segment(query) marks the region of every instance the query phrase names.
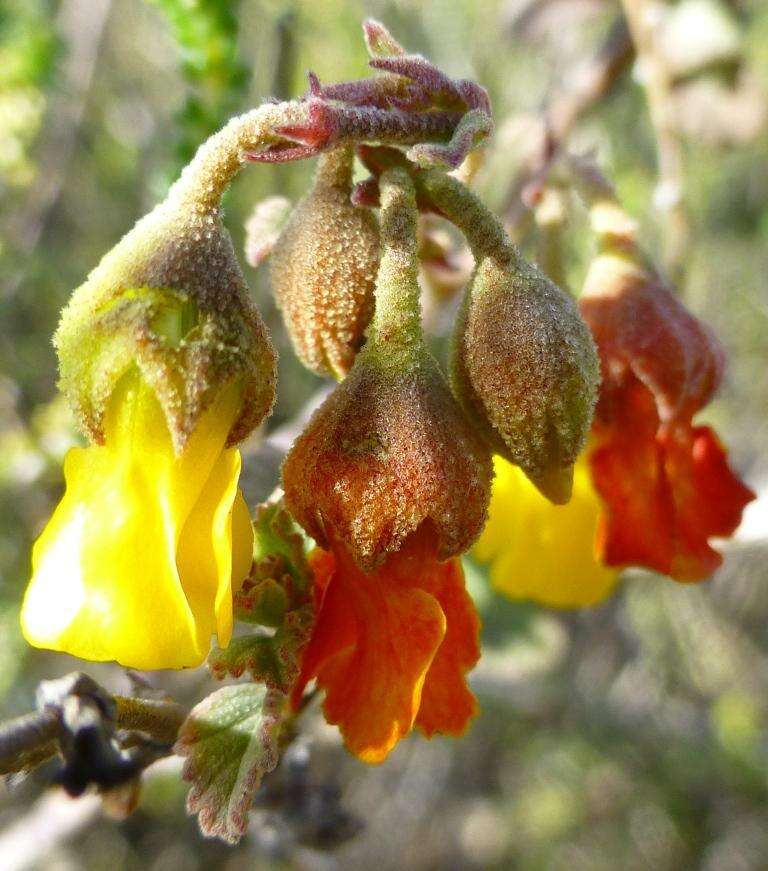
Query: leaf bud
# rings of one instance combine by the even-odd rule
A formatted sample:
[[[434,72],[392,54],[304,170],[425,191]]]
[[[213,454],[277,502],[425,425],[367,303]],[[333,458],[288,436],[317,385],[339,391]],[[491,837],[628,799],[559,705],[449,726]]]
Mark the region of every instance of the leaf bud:
[[[293,211],[276,244],[270,260],[272,287],[297,355],[309,369],[321,375],[329,374],[340,380],[348,372],[364,339],[364,332],[373,313],[374,299],[373,295],[379,256],[379,236],[376,218],[370,211],[353,206],[351,202],[353,153],[351,148],[343,148],[321,155],[312,189]]]

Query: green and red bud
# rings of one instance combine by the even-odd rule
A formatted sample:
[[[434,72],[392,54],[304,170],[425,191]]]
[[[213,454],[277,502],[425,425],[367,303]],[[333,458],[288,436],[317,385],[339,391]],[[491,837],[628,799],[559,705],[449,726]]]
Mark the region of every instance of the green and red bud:
[[[452,386],[462,405],[494,451],[519,466],[549,500],[562,504],[570,499],[574,463],[584,444],[591,423],[599,377],[599,366],[593,342],[573,300],[533,266],[518,258],[510,260],[488,256],[480,259],[459,313],[454,334],[451,367]]]

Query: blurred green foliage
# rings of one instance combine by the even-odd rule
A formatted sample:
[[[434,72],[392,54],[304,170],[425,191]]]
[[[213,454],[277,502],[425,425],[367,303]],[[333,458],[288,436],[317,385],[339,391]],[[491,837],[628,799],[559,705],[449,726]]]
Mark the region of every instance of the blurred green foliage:
[[[478,567],[471,567],[471,587],[486,618],[485,654],[474,681],[484,712],[463,741],[404,741],[384,768],[368,769],[345,756],[318,717],[307,722],[314,739],[312,776],[328,790],[335,781],[366,828],[328,860],[315,851],[331,824],[304,808],[287,826],[260,810],[249,838],[233,851],[202,839],[185,814],[177,773],[163,769],[150,778],[139,812],[124,822],[92,820],[31,867],[85,869],[178,869],[276,867],[524,869],[761,871],[768,862],[768,559],[766,518],[756,538],[731,547],[726,566],[713,582],[694,588],[632,572],[609,604],[576,614],[496,600]],[[366,61],[358,23],[366,14],[381,18],[410,49],[422,52],[454,75],[472,76],[490,88],[498,129],[475,187],[493,207],[502,210],[530,137],[524,120],[536,117],[554,87],[568,87],[578,64],[593,53],[619,13],[615,2],[479,0],[293,0],[4,0],[0,6],[0,571],[0,695],[5,716],[31,708],[36,682],[81,665],[68,658],[27,649],[17,633],[18,606],[28,574],[30,547],[61,492],[61,457],[77,437],[55,389],[56,367],[50,340],[61,305],[99,259],[160,197],[198,144],[228,118],[272,96],[291,97],[304,91],[307,68],[326,81],[362,76]],[[685,133],[686,193],[693,235],[684,290],[692,309],[711,323],[729,352],[729,377],[717,401],[707,410],[753,486],[765,486],[768,433],[768,139],[764,127],[748,135],[768,92],[768,3],[742,0],[737,7],[738,67],[747,72],[753,100],[744,102],[747,124],[737,124],[742,91],[715,91],[705,112],[706,134]],[[595,148],[655,252],[662,232],[653,205],[655,150],[642,87],[626,73],[607,96],[583,115],[570,140],[575,149]],[[279,399],[270,430],[292,422],[321,383],[295,362],[260,269],[246,272],[281,353]],[[296,200],[304,191],[312,166],[247,167],[227,198],[227,221],[238,248],[254,202],[274,193]],[[43,770],[0,799],[0,828],[13,826],[38,798],[51,771]],[[580,210],[568,231],[569,275],[577,288],[590,254]],[[201,674],[163,674],[152,680],[183,701],[197,700],[209,686]],[[87,669],[111,688],[127,688],[120,670],[99,665]]]
[[[46,104],[45,88],[50,85],[56,53],[57,41],[52,19],[54,0],[4,0],[0,7],[0,193],[6,187],[22,187],[30,184],[34,170],[28,151],[38,132]]]
[[[238,60],[238,18],[239,0],[223,3],[216,0],[150,0],[166,15],[181,56],[181,66],[188,90],[183,107],[176,115],[178,134],[176,153],[178,164],[183,165],[192,157],[199,144],[223,125],[229,117],[242,107],[243,96],[249,79],[249,69]],[[168,181],[173,181],[178,169],[177,165]]]

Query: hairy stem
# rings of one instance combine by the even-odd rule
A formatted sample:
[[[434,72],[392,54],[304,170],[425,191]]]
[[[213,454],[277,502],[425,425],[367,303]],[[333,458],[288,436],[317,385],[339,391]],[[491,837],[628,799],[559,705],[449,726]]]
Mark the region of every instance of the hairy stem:
[[[419,143],[449,141],[462,117],[461,113],[438,111],[417,112],[364,106],[346,106],[319,101],[308,100],[266,104],[233,119],[203,144],[169,192],[169,199],[201,212],[217,211],[222,196],[243,164],[250,161],[275,162],[313,156],[325,150],[370,141],[405,145]]]
[[[385,171],[380,179],[381,205],[381,235],[382,253],[376,287],[376,304],[373,322],[373,334],[378,342],[395,339],[411,345],[421,340],[420,292],[418,282],[417,208],[413,183],[407,172],[398,168]]]
[[[491,257],[505,264],[512,264],[520,259],[519,251],[509,238],[500,220],[484,205],[480,199],[459,181],[439,171],[429,170],[417,173],[417,187],[442,213],[464,233],[477,261],[485,257]]]

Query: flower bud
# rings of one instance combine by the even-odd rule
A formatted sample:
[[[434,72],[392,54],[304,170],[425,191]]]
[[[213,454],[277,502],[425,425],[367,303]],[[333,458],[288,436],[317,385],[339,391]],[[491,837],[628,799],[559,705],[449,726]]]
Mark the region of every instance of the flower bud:
[[[373,312],[373,293],[379,259],[379,237],[376,219],[368,210],[355,207],[350,202],[353,157],[351,148],[344,148],[321,155],[313,187],[292,213],[275,246],[271,259],[271,278],[273,290],[297,355],[307,367],[318,374],[329,374],[340,379],[349,371]]]
[[[369,338],[349,374],[317,411],[288,454],[282,470],[286,502],[295,517],[321,546],[327,549],[333,541],[342,543],[363,571],[373,571],[419,527],[427,522],[435,532],[438,559],[446,559],[467,550],[485,523],[492,470],[489,453],[455,401],[435,361],[422,341],[418,301],[415,200],[405,174],[395,169],[391,183],[382,178],[382,235],[384,245],[377,285],[376,311]]]
[[[572,299],[533,266],[518,258],[485,256],[479,262],[458,316],[454,338],[451,371],[453,389],[467,412],[494,451],[519,466],[548,499],[558,504],[569,501],[572,484],[573,464],[582,448],[591,422],[600,372],[593,341]]]
[[[227,383],[241,382],[241,399],[227,436],[227,445],[240,441],[268,414],[274,400],[276,357],[262,320],[252,301],[218,210],[199,207],[172,195],[132,229],[104,258],[75,292],[64,311],[54,341],[59,354],[61,386],[75,413],[79,424],[91,441],[103,445],[105,407],[119,379],[134,365],[156,395],[165,414],[176,451],[183,447],[200,417]]]
[[[661,419],[666,421],[692,414],[708,403],[720,384],[725,364],[724,351],[710,329],[691,314],[665,284],[650,264],[644,264],[639,253],[618,252],[606,248],[595,257],[590,265],[579,302],[580,309],[591,330],[603,361],[602,407],[614,391],[621,388],[626,380],[635,376],[652,392]]]

